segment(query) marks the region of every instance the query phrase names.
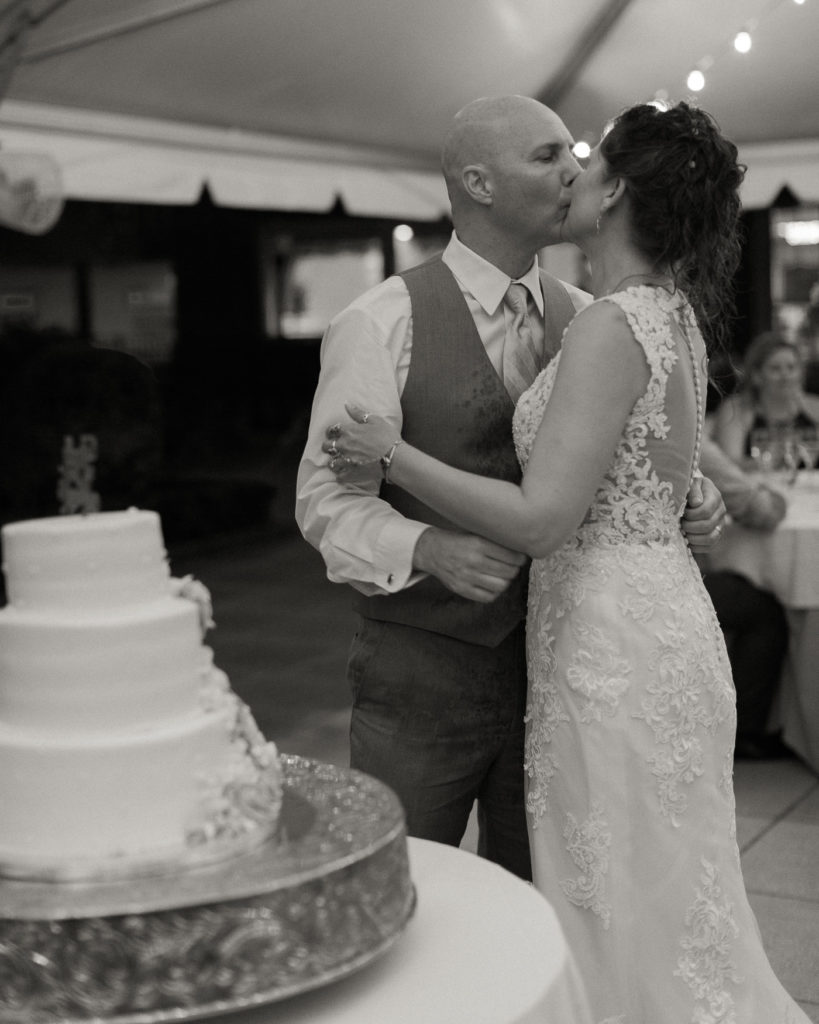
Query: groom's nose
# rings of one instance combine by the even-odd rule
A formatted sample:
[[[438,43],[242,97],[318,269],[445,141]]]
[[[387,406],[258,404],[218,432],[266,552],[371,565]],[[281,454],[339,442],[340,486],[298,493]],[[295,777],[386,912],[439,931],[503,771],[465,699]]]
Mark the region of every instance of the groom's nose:
[[[563,167],[561,171],[561,176],[562,184],[566,187],[570,186],[582,169],[574,156],[571,152],[565,158]]]

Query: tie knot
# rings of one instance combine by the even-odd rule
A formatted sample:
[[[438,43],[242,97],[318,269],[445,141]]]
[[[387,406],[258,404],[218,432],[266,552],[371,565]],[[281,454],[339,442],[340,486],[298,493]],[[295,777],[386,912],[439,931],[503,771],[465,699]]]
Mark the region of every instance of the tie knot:
[[[508,288],[505,296],[505,300],[512,311],[518,316],[526,316],[528,307],[528,290],[525,285],[518,283],[511,283]]]

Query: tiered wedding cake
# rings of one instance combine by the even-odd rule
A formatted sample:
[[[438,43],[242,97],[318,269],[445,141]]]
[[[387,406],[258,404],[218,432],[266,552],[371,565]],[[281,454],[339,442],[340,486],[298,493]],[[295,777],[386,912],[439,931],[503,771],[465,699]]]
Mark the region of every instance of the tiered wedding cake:
[[[133,509],[127,511],[59,516],[4,525],[2,543],[8,602],[0,617],[0,876],[24,878],[99,878],[145,874],[176,865],[224,857],[263,841],[274,829],[282,798],[281,773],[275,746],[265,740],[201,640],[210,617],[206,589],[192,580],[171,580],[157,513]]]
[[[392,945],[414,910],[403,810],[393,792],[365,774],[277,752],[263,737],[201,640],[211,615],[207,590],[195,581],[171,579],[157,514],[132,509],[9,523],[1,532],[9,605],[0,611],[0,1024],[83,1024],[104,1019],[114,1024],[170,1024],[293,996],[359,969]]]

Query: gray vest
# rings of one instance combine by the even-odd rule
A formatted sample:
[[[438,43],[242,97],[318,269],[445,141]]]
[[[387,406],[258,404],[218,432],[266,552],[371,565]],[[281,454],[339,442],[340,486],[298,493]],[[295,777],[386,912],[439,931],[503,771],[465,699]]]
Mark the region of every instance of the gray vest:
[[[519,482],[521,475],[514,448],[511,426],[514,405],[490,361],[459,286],[439,255],[401,275],[408,289],[412,307],[412,345],[410,367],[401,400],[403,419],[402,437],[410,444],[457,468],[490,477]],[[367,597],[357,593],[353,604],[364,617],[407,625],[493,648],[525,617],[527,570],[525,566],[507,590],[489,605],[471,601],[454,594],[432,576],[392,595]],[[552,277],[540,273],[546,304],[546,350],[549,357],[558,350],[563,330],[576,312],[565,288]],[[450,530],[461,529],[400,488],[383,484],[380,496],[406,517]]]

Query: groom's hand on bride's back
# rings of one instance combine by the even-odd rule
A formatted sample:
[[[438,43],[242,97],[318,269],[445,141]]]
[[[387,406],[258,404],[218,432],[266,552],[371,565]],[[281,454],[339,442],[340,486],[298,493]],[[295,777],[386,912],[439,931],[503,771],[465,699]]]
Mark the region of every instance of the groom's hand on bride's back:
[[[479,536],[430,527],[420,535],[413,556],[413,568],[434,576],[447,588],[465,598],[485,603],[491,602],[507,589],[527,560],[525,555],[512,551]]]
[[[690,548],[695,553],[706,553],[718,542],[722,534],[727,512],[721,493],[714,483],[707,477],[697,476],[692,484],[682,522],[682,527]]]

